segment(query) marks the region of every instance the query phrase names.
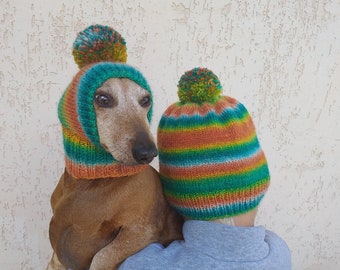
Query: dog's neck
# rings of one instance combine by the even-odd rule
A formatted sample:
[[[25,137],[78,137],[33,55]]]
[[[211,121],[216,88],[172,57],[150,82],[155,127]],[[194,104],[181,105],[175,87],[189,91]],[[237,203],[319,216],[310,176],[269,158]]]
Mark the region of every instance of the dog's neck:
[[[80,136],[76,133],[72,132],[68,129],[63,127],[63,134],[65,154],[65,162],[66,168],[69,174],[78,179],[95,179],[127,176],[136,174],[146,169],[147,165],[128,166],[118,163],[107,151],[92,144],[86,137]]]
[[[132,175],[139,173],[146,169],[147,165],[127,166],[121,164],[115,163],[110,164],[106,165],[100,165],[102,164],[97,165],[77,164],[65,157],[65,163],[68,173],[77,179],[88,179],[95,180],[95,179],[120,177]]]

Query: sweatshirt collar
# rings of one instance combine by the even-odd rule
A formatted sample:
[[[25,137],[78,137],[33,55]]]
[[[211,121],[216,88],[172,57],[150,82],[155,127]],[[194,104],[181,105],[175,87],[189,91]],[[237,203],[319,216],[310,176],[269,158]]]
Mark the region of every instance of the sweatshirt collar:
[[[184,245],[194,249],[199,249],[197,252],[209,254],[209,256],[214,256],[216,259],[224,261],[234,261],[243,262],[252,260],[261,260],[269,254],[269,247],[265,240],[265,230],[263,226],[250,227],[246,227],[226,226],[228,225],[207,221],[189,220],[184,223],[183,229],[184,241]]]

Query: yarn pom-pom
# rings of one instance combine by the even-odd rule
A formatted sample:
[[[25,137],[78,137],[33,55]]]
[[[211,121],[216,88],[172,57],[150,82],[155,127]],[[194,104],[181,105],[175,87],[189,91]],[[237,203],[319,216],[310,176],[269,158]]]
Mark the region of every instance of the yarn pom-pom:
[[[218,78],[213,72],[205,68],[195,68],[184,73],[181,77],[178,84],[178,96],[181,103],[196,103],[200,104],[204,102],[214,102],[221,96],[222,87]]]
[[[87,28],[83,31],[79,33],[73,45],[73,53],[74,59],[77,64],[79,68],[81,68],[86,65],[103,61],[120,62],[126,62],[127,58],[126,43],[123,37],[116,31],[110,27],[96,24],[98,25],[92,25]]]

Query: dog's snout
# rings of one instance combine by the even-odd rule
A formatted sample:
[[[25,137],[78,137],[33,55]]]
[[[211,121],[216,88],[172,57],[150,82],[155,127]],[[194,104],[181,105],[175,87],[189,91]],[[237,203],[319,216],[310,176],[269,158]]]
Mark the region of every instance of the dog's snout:
[[[133,156],[138,163],[141,164],[145,164],[150,163],[153,159],[153,158],[157,156],[158,153],[155,147],[150,148],[142,147],[135,147],[133,150]]]
[[[158,152],[154,142],[152,141],[146,133],[140,133],[137,133],[137,137],[133,145],[132,149],[132,153],[135,160],[140,164],[145,164],[150,163],[153,159],[155,157],[158,155]]]

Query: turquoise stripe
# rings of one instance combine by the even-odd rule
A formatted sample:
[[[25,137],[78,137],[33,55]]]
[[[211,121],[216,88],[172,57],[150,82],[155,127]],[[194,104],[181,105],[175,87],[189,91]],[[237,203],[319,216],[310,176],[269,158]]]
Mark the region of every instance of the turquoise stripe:
[[[249,143],[247,143],[237,146],[228,148],[214,149],[209,149],[195,150],[183,152],[168,153],[163,151],[159,150],[159,158],[160,162],[168,166],[183,167],[192,167],[202,165],[215,164],[219,164],[229,162],[233,162],[244,159],[249,158],[256,155],[260,151],[262,151],[258,141],[255,136],[255,139]]]
[[[209,208],[188,208],[179,206],[172,204],[172,207],[183,216],[192,219],[206,220],[210,220],[228,217],[228,216],[232,216],[247,212],[257,207],[264,196],[262,193],[260,196],[253,198],[249,201],[223,205],[213,206]]]
[[[168,116],[163,115],[159,124],[159,128],[160,132],[174,129],[181,130],[184,126],[186,130],[187,129],[197,129],[201,127],[205,127],[204,128],[215,125],[226,126],[231,123],[236,119],[240,122],[241,119],[245,119],[250,117],[248,112],[242,103],[238,103],[236,107],[232,108],[227,106],[224,111],[219,114],[212,110],[209,111],[206,115],[202,116],[200,114],[188,115],[182,114],[180,117]]]
[[[241,189],[246,189],[253,186],[256,184],[262,185],[265,182],[269,181],[270,178],[267,163],[264,163],[258,167],[248,172],[241,173],[237,174],[229,174],[229,176],[227,171],[225,175],[206,178],[201,178],[198,176],[193,180],[175,180],[165,175],[163,175],[161,171],[160,177],[163,187],[165,193],[168,193],[175,197],[192,196],[201,196],[210,194],[214,194],[224,192],[230,192]]]

